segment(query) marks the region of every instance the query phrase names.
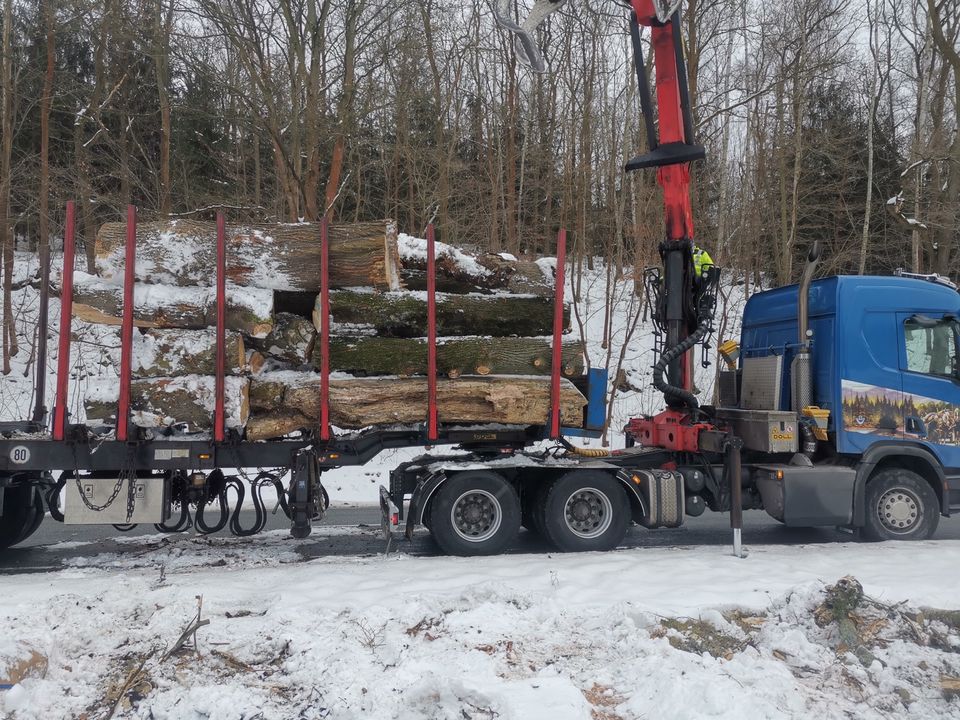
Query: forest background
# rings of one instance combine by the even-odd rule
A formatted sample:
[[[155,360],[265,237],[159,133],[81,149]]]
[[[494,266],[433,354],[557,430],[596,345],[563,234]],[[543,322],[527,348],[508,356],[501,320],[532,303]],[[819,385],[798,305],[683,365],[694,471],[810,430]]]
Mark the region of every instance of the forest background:
[[[393,217],[413,235],[435,220],[440,240],[481,250],[552,255],[557,228],[570,230],[574,273],[600,255],[618,275],[654,262],[662,233],[661,202],[654,173],[623,174],[624,161],[643,151],[644,140],[624,4],[570,0],[537,35],[550,70],[538,76],[519,65],[509,37],[495,26],[488,0],[109,0],[3,1],[0,73],[0,228],[4,264],[3,363],[16,348],[11,294],[15,250],[37,251],[60,243],[65,201],[78,201],[78,242],[93,273],[93,239],[100,222],[122,219],[125,205],[136,204],[143,220],[166,216],[208,218],[221,208],[234,220],[313,221],[326,212],[340,222]],[[690,0],[682,11],[696,138],[707,147],[707,159],[692,171],[697,241],[751,290],[796,279],[809,244],[820,240],[825,250],[824,272],[888,273],[897,268],[956,275],[960,205],[959,0]]]

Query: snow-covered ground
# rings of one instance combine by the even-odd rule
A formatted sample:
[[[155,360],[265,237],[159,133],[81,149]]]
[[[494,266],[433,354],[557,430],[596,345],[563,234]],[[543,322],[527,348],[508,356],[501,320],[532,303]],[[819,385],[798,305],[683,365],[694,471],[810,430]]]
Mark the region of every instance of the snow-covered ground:
[[[412,556],[395,550],[382,556],[305,558],[284,531],[251,538],[138,537],[120,540],[137,544],[135,552],[77,556],[55,573],[0,575],[0,679],[20,681],[0,693],[0,718],[118,718],[224,720],[339,718],[572,720],[842,718],[960,718],[960,614],[920,608],[960,609],[960,541],[873,545],[849,543],[756,548],[742,561],[720,547],[634,548],[603,554],[520,554],[478,559]],[[658,410],[659,397],[649,386],[655,338],[627,278],[609,284],[606,266],[584,273],[572,331],[585,334],[592,364],[622,370],[611,418],[611,445],[623,442],[616,431],[631,415]],[[78,413],[83,385],[115,372],[119,345],[115,329],[76,323],[71,409]],[[14,294],[23,348],[11,375],[0,381],[0,417],[26,417],[31,406],[33,384],[27,367],[38,293],[27,285]],[[373,502],[388,470],[416,451],[385,453],[365,468],[337,471],[324,478],[333,501]],[[740,286],[729,282],[722,289],[723,337],[735,337],[744,299]],[[867,599],[840,608],[833,585],[848,574],[861,582]],[[307,543],[334,541],[344,534],[373,532],[359,528],[319,527]],[[55,364],[58,302],[51,300],[51,389]],[[714,367],[697,369],[696,384],[710,398]],[[17,276],[22,281],[32,272],[25,257],[18,257]]]
[[[246,539],[140,538],[138,553],[78,558],[72,568],[51,574],[4,576],[0,665],[35,654],[45,660],[15,688],[0,694],[0,711],[13,720],[108,716],[132,718],[217,720],[315,718],[398,718],[556,720],[638,720],[642,718],[919,718],[960,718],[960,700],[948,691],[960,673],[960,615],[917,610],[920,606],[960,609],[956,569],[960,564],[960,541],[876,545],[858,544],[757,548],[743,561],[716,547],[640,549],[581,555],[515,555],[478,559],[390,555],[302,560],[285,532]],[[848,574],[859,580],[867,597],[849,612],[857,642],[845,642],[831,608],[823,606],[827,587]],[[197,614],[205,623],[179,648],[176,643]],[[329,536],[363,530],[319,528],[320,541]]]

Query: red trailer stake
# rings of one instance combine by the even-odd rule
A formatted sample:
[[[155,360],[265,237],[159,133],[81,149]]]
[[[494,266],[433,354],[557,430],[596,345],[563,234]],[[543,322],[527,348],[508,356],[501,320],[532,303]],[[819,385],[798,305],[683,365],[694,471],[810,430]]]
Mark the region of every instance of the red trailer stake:
[[[127,211],[127,217],[123,298],[123,308],[121,332],[120,394],[118,403],[116,436],[119,441],[125,442],[128,438],[130,407],[130,395],[134,309],[134,298],[137,212],[135,206],[129,205]]]
[[[428,336],[427,340],[428,364],[428,440],[433,441],[438,439],[437,375],[436,322],[436,279],[435,256],[435,232],[432,222],[427,228],[427,316]]]
[[[562,346],[565,276],[566,229],[561,229],[558,235],[555,280],[555,298],[552,353],[551,374],[551,400],[549,424],[550,438],[555,440],[561,436],[560,400],[560,376],[562,360]]]
[[[222,443],[225,439],[225,345],[225,305],[226,261],[225,218],[223,212],[217,212],[217,229],[216,246],[217,256],[216,279],[216,355],[214,441]]]
[[[63,440],[65,436],[67,409],[67,396],[70,364],[74,255],[75,205],[74,201],[68,201],[66,208],[66,223],[65,227],[60,320],[56,394],[53,428],[53,440]]]
[[[329,301],[329,240],[328,236],[329,220],[325,214],[321,222],[321,326],[320,330],[321,352],[321,381],[320,434],[321,440],[326,441],[330,440],[329,381],[330,366],[329,361],[330,310]]]

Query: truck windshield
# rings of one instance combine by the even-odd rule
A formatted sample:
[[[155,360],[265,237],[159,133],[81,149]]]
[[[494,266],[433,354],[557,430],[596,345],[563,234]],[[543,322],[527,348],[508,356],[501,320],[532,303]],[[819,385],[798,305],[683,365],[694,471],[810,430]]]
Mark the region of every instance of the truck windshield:
[[[907,359],[907,370],[914,372],[944,376],[954,376],[957,367],[957,335],[956,322],[952,319],[944,319],[932,322],[928,319],[919,319],[911,318],[905,321],[904,329]]]

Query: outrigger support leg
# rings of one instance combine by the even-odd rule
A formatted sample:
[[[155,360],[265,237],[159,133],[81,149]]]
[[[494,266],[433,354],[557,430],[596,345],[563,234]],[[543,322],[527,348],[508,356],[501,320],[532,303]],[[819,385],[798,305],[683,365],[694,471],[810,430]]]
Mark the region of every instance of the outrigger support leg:
[[[306,538],[311,534],[312,521],[321,519],[327,504],[323,501],[325,494],[320,481],[320,471],[317,453],[311,449],[304,449],[297,454],[293,470],[289,494],[289,505],[291,521],[291,536],[298,539]]]
[[[730,484],[730,512],[731,528],[733,532],[733,553],[735,557],[741,558],[745,557],[742,546],[742,493],[741,489],[742,479],[741,450],[744,441],[737,437],[729,437],[726,442],[725,467],[725,472]]]

